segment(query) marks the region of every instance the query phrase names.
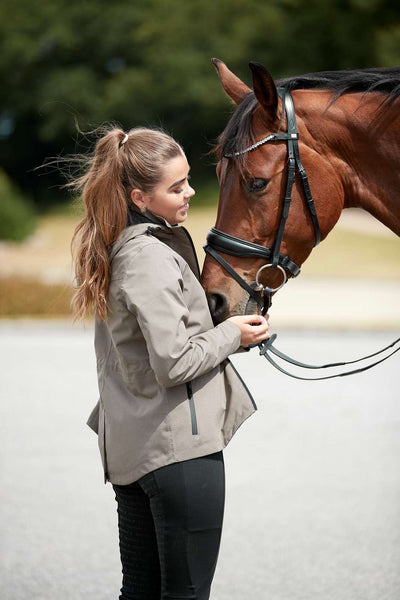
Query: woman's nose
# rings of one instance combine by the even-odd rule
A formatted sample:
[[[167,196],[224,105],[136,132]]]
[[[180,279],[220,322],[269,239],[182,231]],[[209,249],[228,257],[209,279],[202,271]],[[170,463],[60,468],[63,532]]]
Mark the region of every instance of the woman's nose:
[[[189,198],[193,197],[195,195],[195,191],[189,184],[188,189],[186,193],[186,196]]]

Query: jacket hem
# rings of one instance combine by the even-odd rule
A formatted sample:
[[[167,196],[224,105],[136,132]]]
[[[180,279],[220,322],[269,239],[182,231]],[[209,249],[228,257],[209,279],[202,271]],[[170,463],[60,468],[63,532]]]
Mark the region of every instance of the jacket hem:
[[[195,449],[187,455],[184,453],[178,459],[175,457],[170,457],[166,459],[165,455],[158,465],[154,460],[151,466],[147,461],[136,467],[132,470],[123,474],[117,474],[107,473],[107,481],[116,485],[128,485],[135,482],[148,473],[155,471],[158,469],[171,464],[182,462],[221,451],[227,446],[231,438],[231,437],[227,440],[223,440],[218,444]]]

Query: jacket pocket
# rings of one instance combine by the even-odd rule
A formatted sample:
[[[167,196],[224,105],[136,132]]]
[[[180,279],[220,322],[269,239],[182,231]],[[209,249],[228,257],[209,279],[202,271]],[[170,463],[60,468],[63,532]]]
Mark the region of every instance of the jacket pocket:
[[[189,404],[191,421],[192,435],[198,435],[198,429],[196,412],[193,395],[192,385],[190,381],[186,383],[187,395]]]

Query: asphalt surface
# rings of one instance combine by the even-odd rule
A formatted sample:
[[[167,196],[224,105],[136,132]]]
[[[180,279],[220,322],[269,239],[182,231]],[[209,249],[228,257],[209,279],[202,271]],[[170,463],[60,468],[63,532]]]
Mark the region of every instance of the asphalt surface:
[[[257,400],[259,411],[243,425],[225,452],[227,479],[227,499],[223,540],[212,595],[213,600],[396,600],[400,598],[400,378],[399,353],[373,370],[353,377],[325,382],[297,382],[273,371],[255,351],[233,358]],[[103,484],[95,436],[84,423],[97,398],[97,390],[91,331],[65,325],[0,323],[0,453],[1,457],[0,600],[117,600],[120,578],[115,503],[111,486]],[[279,333],[277,347],[306,361],[321,362],[350,358],[372,351],[396,338],[395,331],[354,332],[287,331]]]

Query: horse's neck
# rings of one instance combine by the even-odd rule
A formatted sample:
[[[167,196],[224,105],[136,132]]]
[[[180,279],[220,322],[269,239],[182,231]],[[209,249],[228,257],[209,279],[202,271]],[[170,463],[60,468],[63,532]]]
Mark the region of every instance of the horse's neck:
[[[327,110],[325,105],[321,114],[321,120],[319,124],[320,134],[315,130],[315,134],[325,146],[325,150],[340,176],[345,194],[344,208],[359,207],[367,211],[397,234],[400,235],[400,125],[399,106],[397,101],[382,112],[376,110],[382,100],[382,95],[372,94],[364,97],[360,94],[348,94],[339,99]]]

